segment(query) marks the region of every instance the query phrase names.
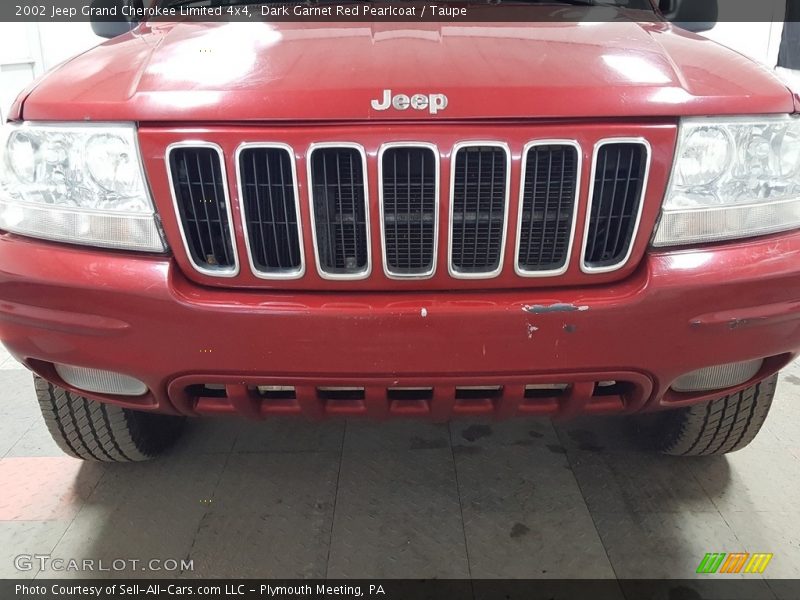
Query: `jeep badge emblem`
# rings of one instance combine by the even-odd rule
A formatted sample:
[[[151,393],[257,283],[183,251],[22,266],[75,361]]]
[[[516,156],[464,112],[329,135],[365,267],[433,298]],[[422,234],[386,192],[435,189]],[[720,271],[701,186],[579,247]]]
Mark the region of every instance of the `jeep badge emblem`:
[[[410,108],[421,111],[426,109],[432,114],[436,114],[447,107],[448,103],[448,99],[446,95],[442,94],[415,94],[411,96],[404,94],[397,94],[393,96],[390,89],[384,90],[382,99],[373,99],[370,104],[374,110],[380,111],[384,111],[392,107],[397,110],[404,111]]]

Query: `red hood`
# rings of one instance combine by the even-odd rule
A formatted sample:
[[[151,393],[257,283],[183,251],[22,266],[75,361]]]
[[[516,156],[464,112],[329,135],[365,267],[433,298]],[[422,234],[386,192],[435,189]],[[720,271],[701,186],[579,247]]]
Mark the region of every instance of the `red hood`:
[[[619,21],[588,23],[333,23],[153,23],[95,48],[46,75],[24,103],[25,120],[226,121],[513,118],[660,116],[793,112],[793,96],[766,69],[703,38],[662,24]],[[420,109],[375,111],[370,100],[382,97],[384,89],[406,94],[447,94],[448,107],[434,115]]]

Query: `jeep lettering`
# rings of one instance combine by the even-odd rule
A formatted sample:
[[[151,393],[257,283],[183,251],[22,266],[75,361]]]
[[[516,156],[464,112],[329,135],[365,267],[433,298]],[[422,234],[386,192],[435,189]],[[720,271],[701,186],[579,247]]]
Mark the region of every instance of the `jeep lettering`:
[[[373,99],[370,104],[374,110],[381,111],[387,110],[391,107],[403,111],[408,109],[409,107],[420,111],[428,109],[431,114],[436,114],[446,108],[448,104],[448,99],[446,95],[442,94],[432,94],[428,95],[416,94],[409,96],[405,94],[397,94],[393,96],[391,90],[385,89],[381,99]]]

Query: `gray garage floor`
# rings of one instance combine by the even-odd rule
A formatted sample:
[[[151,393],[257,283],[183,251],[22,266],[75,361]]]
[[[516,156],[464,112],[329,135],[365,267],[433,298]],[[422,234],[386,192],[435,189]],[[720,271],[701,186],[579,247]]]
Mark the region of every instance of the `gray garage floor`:
[[[62,576],[61,572],[16,571],[13,558],[19,554],[50,554],[55,557],[106,559],[191,558],[195,568],[182,576],[278,577],[473,578],[690,578],[706,552],[769,552],[775,555],[763,576],[764,597],[785,596],[778,578],[800,578],[800,364],[793,365],[784,374],[766,429],[749,449],[724,458],[676,459],[639,452],[628,443],[624,424],[610,420],[585,420],[556,424],[543,420],[453,422],[448,427],[421,422],[368,423],[353,420],[312,424],[291,420],[256,423],[228,419],[192,422],[186,438],[164,459],[145,465],[94,465],[63,457],[50,440],[36,408],[29,374],[10,359],[0,358],[0,577]],[[129,576],[154,576],[133,570]]]

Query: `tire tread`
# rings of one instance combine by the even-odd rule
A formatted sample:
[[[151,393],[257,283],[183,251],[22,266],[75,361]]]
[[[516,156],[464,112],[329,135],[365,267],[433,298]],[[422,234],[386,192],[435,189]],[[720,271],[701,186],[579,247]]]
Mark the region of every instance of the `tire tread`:
[[[666,454],[685,456],[703,456],[724,454],[742,449],[754,439],[765,421],[775,393],[778,375],[775,375],[767,379],[739,392],[702,404],[674,410],[665,413],[658,426],[652,433],[659,451]]]
[[[183,422],[181,417],[143,413],[88,399],[58,387],[37,376],[34,376],[36,394],[46,426],[57,445],[67,454],[76,458],[100,462],[136,462],[150,460],[169,446],[179,435]]]

